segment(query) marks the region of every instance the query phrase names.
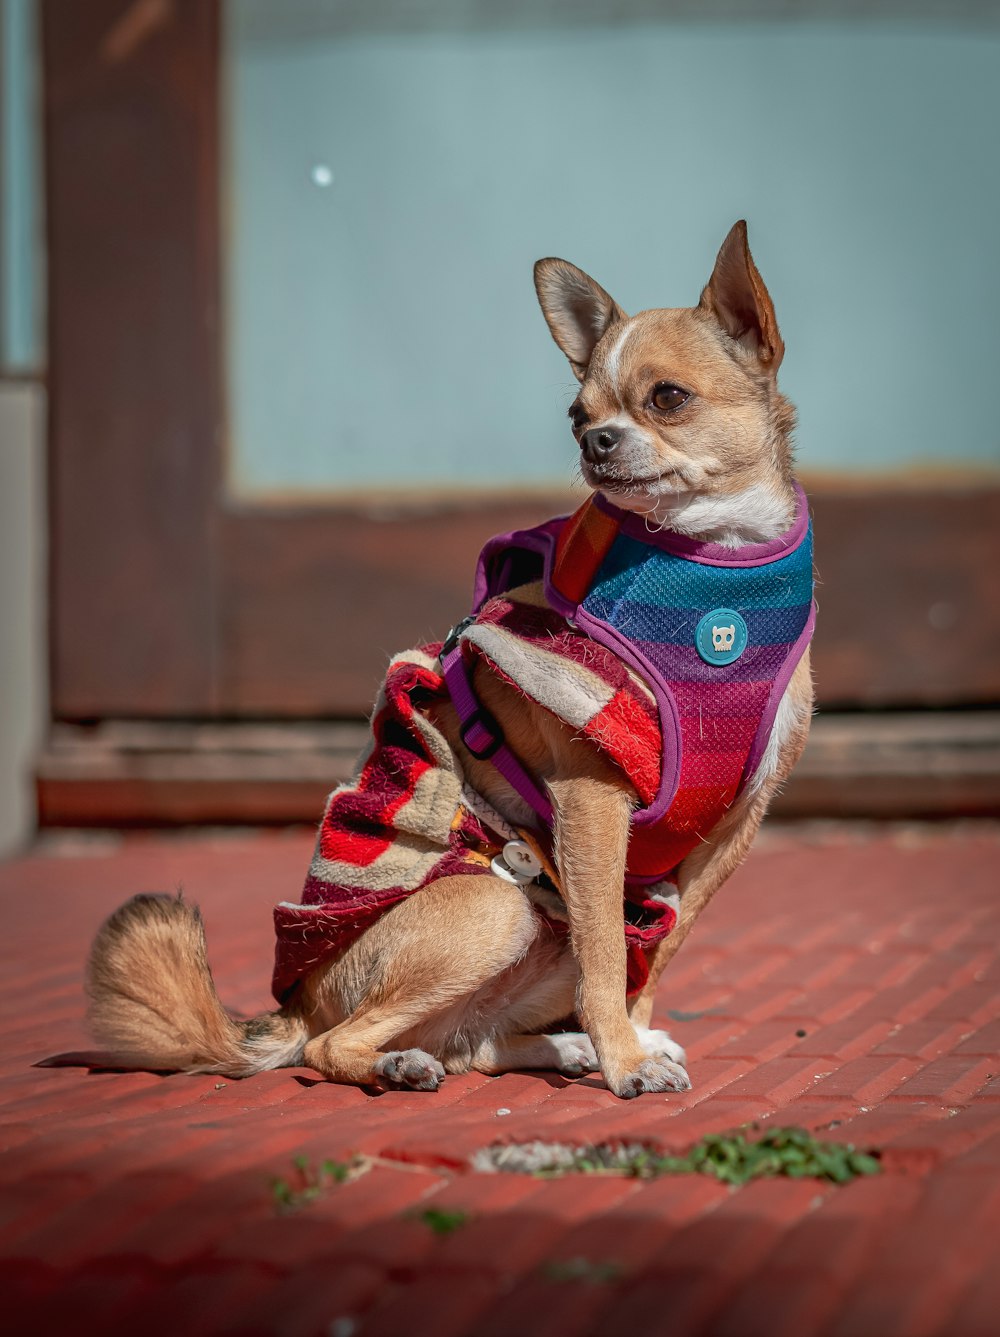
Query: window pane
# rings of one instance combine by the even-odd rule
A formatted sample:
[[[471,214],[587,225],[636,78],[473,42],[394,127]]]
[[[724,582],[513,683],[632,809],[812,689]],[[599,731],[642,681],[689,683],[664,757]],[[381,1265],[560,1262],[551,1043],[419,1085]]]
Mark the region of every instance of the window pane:
[[[722,238],[736,218],[747,217],[755,257],[775,300],[788,350],[781,383],[800,409],[799,454],[804,468],[848,471],[998,464],[994,388],[1000,275],[994,242],[1000,211],[1000,37],[959,27],[812,23],[574,25],[560,18],[565,6],[539,5],[549,22],[498,18],[460,25],[461,6],[429,7],[447,17],[402,23],[400,6],[371,0],[364,6],[230,0],[227,11],[229,421],[232,485],[240,493],[565,485],[575,472],[575,450],[564,416],[575,384],[535,305],[530,266],[542,254],[562,255],[588,270],[627,308],[695,304]]]

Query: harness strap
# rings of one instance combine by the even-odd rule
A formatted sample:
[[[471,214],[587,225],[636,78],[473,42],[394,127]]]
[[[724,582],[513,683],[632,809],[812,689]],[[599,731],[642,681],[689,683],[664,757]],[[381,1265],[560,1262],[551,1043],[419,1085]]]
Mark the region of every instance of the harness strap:
[[[489,760],[520,797],[531,807],[543,824],[551,829],[554,817],[551,802],[506,743],[501,726],[476,697],[457,635],[452,633],[440,653],[444,679],[459,718],[461,740],[475,758]]]

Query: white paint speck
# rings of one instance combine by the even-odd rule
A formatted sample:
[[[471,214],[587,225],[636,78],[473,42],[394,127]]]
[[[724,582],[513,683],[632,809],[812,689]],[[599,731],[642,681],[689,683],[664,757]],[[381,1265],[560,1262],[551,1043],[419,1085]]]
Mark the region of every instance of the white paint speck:
[[[953,603],[946,601],[939,601],[929,606],[927,616],[929,625],[936,631],[945,631],[954,626],[958,619],[958,610]]]

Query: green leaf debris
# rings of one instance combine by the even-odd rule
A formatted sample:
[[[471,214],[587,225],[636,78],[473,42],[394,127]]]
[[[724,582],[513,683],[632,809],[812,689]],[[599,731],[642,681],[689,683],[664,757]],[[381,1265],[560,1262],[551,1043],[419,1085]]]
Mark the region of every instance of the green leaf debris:
[[[802,1128],[778,1127],[757,1135],[741,1131],[706,1135],[682,1155],[666,1154],[645,1143],[581,1145],[534,1143],[493,1146],[473,1157],[473,1169],[535,1174],[548,1179],[574,1173],[609,1174],[651,1180],[665,1175],[698,1174],[710,1176],[730,1185],[741,1185],[755,1179],[772,1177],[809,1178],[841,1185],[855,1178],[882,1172],[877,1153],[858,1151],[853,1145],[819,1140]]]
[[[271,1180],[271,1190],[275,1207],[282,1212],[296,1211],[315,1201],[337,1185],[345,1183],[358,1177],[370,1168],[370,1163],[364,1157],[356,1157],[348,1162],[340,1162],[327,1158],[314,1167],[305,1156],[298,1156],[293,1159],[293,1172],[289,1178],[276,1177]]]

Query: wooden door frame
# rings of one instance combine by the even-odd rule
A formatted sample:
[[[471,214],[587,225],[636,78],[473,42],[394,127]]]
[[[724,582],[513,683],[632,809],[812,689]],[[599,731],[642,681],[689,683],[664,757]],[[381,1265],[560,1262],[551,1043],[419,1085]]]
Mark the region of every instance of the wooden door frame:
[[[216,3],[166,6],[169,22],[136,28],[136,7],[119,0],[45,0],[42,8],[49,313],[49,407],[51,687],[54,718],[213,713],[216,708],[218,573],[214,550],[218,519],[213,503],[221,476],[217,440],[220,400],[216,105],[218,14]]]
[[[52,717],[58,726],[86,729],[88,722],[354,719],[366,713],[390,652],[439,635],[467,609],[475,554],[488,534],[537,522],[566,505],[567,498],[476,497],[408,508],[377,505],[253,506],[225,496],[223,367],[219,0],[175,0],[168,6],[135,5],[128,0],[42,0],[49,290],[49,421]],[[1000,697],[1000,650],[993,584],[1000,562],[1000,488],[995,481],[893,479],[874,485],[835,480],[810,487],[816,525],[820,615],[814,657],[822,705],[832,709],[983,707]]]

